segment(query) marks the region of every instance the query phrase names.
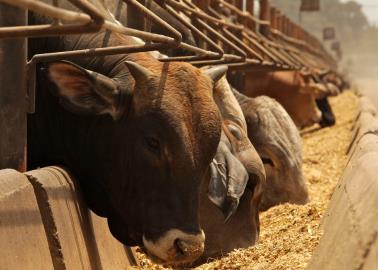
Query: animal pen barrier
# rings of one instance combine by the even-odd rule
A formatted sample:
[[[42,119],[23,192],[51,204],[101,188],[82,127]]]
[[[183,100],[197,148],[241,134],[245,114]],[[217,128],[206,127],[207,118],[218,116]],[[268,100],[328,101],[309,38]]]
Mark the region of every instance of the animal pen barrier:
[[[35,76],[38,63],[75,58],[172,49],[179,48],[190,55],[161,57],[159,61],[185,61],[197,66],[227,64],[233,75],[240,75],[249,70],[283,70],[316,69],[321,70],[336,69],[336,62],[315,37],[289,19],[275,8],[270,6],[268,0],[260,0],[259,17],[254,16],[254,1],[230,0],[155,0],[156,3],[179,21],[192,32],[198,44],[194,46],[186,43],[182,40],[182,33],[163,20],[148,8],[150,0],[119,0],[127,10],[128,18],[143,15],[143,23],[137,23],[131,18],[126,26],[107,19],[96,6],[85,0],[68,0],[81,11],[75,12],[58,7],[58,1],[54,1],[55,5],[50,5],[38,0],[0,0],[0,169],[11,168],[24,172],[27,168],[26,151],[26,114],[34,112],[35,94]],[[145,43],[141,44],[39,54],[27,60],[27,38],[98,32],[103,29],[142,39]],[[27,10],[51,17],[54,22],[50,25],[27,25]],[[150,31],[151,23],[157,24],[170,35],[155,34]],[[226,9],[228,15],[223,14]]]
[[[258,69],[269,70],[292,69],[336,69],[336,63],[317,39],[285,16],[275,8],[270,6],[268,0],[260,0],[260,18],[254,16],[254,1],[226,0],[156,0],[158,4],[192,31],[200,46],[193,46],[183,42],[181,33],[160,18],[146,7],[149,1],[123,0],[131,18],[137,14],[143,14],[145,22],[154,22],[169,32],[170,36],[148,32],[149,23],[139,23],[140,29],[131,28],[105,19],[97,7],[85,0],[68,0],[82,12],[75,12],[50,5],[38,0],[0,0],[0,46],[1,50],[0,65],[0,102],[2,111],[0,125],[1,134],[0,147],[0,168],[12,167],[24,171],[26,167],[26,113],[34,113],[35,73],[36,63],[73,58],[136,52],[173,48],[180,48],[194,55],[162,58],[161,61],[188,61],[197,66],[227,64],[231,70],[241,70]],[[27,38],[96,32],[102,28],[115,32],[140,38],[146,42],[142,45],[107,47],[92,49],[50,53],[35,55],[27,62]],[[54,18],[52,25],[27,25],[27,10]],[[227,9],[230,16],[221,15],[222,9]],[[190,19],[190,23],[182,17],[180,13]],[[231,22],[229,17],[235,18]]]

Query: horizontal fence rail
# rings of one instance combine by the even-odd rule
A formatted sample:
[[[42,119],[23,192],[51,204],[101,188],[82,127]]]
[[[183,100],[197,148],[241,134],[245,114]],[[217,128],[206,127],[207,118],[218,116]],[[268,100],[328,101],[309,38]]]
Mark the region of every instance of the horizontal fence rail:
[[[158,60],[163,61],[187,61],[199,66],[215,64],[228,64],[232,69],[237,67],[245,69],[251,68],[282,69],[299,69],[304,68],[336,69],[336,62],[317,39],[285,16],[278,10],[270,5],[268,0],[260,0],[260,13],[259,18],[254,16],[254,1],[230,0],[155,0],[158,4],[188,28],[199,42],[197,47],[182,42],[182,34],[146,7],[143,0],[123,0],[125,7],[132,8],[141,14],[144,21],[158,25],[168,32],[170,36],[152,33],[146,29],[135,29],[106,19],[99,9],[88,1],[80,0],[67,0],[80,10],[80,12],[65,9],[36,0],[0,0],[0,2],[54,18],[53,24],[44,25],[33,25],[0,27],[0,39],[19,37],[35,37],[96,32],[105,29],[125,35],[134,36],[143,40],[147,44],[131,46],[120,46],[68,52],[62,52],[46,55],[36,55],[29,63],[29,73],[33,75],[33,68],[37,62],[65,59],[72,57],[85,57],[98,55],[117,54],[178,48],[192,53],[192,55],[165,57]],[[33,112],[33,105],[28,110]]]
[[[0,0],[0,6],[26,13],[27,10],[52,18],[52,24],[36,25],[19,24],[16,20],[13,26],[6,18],[14,13],[0,12],[7,24],[0,24],[0,45],[21,40],[25,41],[22,54],[25,58],[26,38],[69,35],[74,34],[94,33],[105,30],[127,36],[133,36],[142,40],[139,44],[39,54],[17,66],[13,73],[21,72],[20,77],[23,81],[20,85],[26,100],[26,112],[33,113],[35,108],[35,76],[38,63],[66,59],[152,51],[169,52],[180,48],[181,55],[161,55],[158,59],[163,62],[174,61],[185,61],[197,66],[226,64],[232,72],[237,71],[260,70],[272,71],[277,70],[337,70],[337,63],[318,39],[296,24],[274,7],[270,6],[269,0],[260,0],[259,14],[256,16],[254,1],[234,0],[119,0],[121,10],[126,12],[128,19],[124,25],[108,14],[104,14],[106,7],[99,7],[86,0],[66,0],[78,10],[68,10],[59,6],[59,0],[53,1],[49,4],[39,0]],[[193,35],[196,44],[189,44],[183,41],[184,34],[153,11],[151,3],[162,9],[179,22]],[[159,26],[165,34],[152,33],[151,29],[152,25]],[[9,47],[4,45],[3,54],[14,53]],[[18,168],[25,168],[25,162],[20,160]],[[11,91],[8,85],[1,86]],[[17,105],[25,101],[18,100]],[[4,72],[0,76],[7,77]]]

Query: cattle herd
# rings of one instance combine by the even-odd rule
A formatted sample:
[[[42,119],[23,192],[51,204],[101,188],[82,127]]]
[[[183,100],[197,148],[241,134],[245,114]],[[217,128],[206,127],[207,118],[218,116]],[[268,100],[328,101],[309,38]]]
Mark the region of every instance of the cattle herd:
[[[336,95],[349,86],[336,71],[312,68],[286,71],[253,70],[244,71],[239,83],[233,83],[236,71],[229,72],[226,65],[210,65],[198,67],[186,62],[162,62],[157,59],[165,54],[183,56],[180,50],[157,52],[146,52],[88,57],[40,63],[36,73],[36,111],[28,117],[28,169],[61,163],[71,170],[77,179],[88,205],[96,214],[107,218],[110,231],[123,244],[131,246],[140,245],[148,256],[158,263],[169,264],[201,263],[209,257],[215,258],[236,248],[248,247],[257,243],[259,236],[259,212],[285,202],[304,204],[309,200],[302,168],[302,153],[299,129],[318,123],[322,127],[334,125],[335,119],[327,98]],[[142,40],[102,30],[96,33],[34,38],[28,41],[28,55],[114,46],[141,44]],[[103,8],[104,16],[117,23],[125,23],[126,14],[120,11],[118,0],[107,0],[94,3]],[[190,44],[196,44],[197,40],[188,29],[153,2],[158,14],[181,32],[185,41]],[[29,12],[29,25],[51,23],[51,18]],[[157,26],[153,31],[164,34]]]

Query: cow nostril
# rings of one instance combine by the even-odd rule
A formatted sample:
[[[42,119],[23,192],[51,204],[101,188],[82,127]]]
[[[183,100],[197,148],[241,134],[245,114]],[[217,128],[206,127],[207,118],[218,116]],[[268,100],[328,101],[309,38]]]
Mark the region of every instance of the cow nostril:
[[[183,241],[178,238],[174,241],[174,246],[175,248],[177,253],[183,255],[186,253],[187,253],[188,249]]]

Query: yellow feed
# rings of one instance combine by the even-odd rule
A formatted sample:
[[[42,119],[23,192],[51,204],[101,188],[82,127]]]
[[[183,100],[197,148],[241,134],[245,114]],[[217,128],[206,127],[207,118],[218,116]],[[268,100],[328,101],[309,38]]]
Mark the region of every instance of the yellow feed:
[[[330,102],[336,116],[337,123],[334,127],[319,129],[318,124],[302,131],[304,158],[304,171],[308,185],[311,202],[303,206],[288,204],[280,205],[260,214],[261,227],[260,240],[258,245],[250,248],[237,250],[220,259],[211,261],[194,269],[200,270],[217,269],[253,269],[270,270],[277,269],[288,270],[292,269],[299,270],[306,267],[321,236],[320,221],[326,209],[334,189],[345,167],[347,161],[346,150],[351,139],[351,130],[358,108],[358,98],[353,92],[347,91],[336,97],[330,98]],[[141,269],[168,269],[150,262],[144,254],[138,253],[141,261]]]

